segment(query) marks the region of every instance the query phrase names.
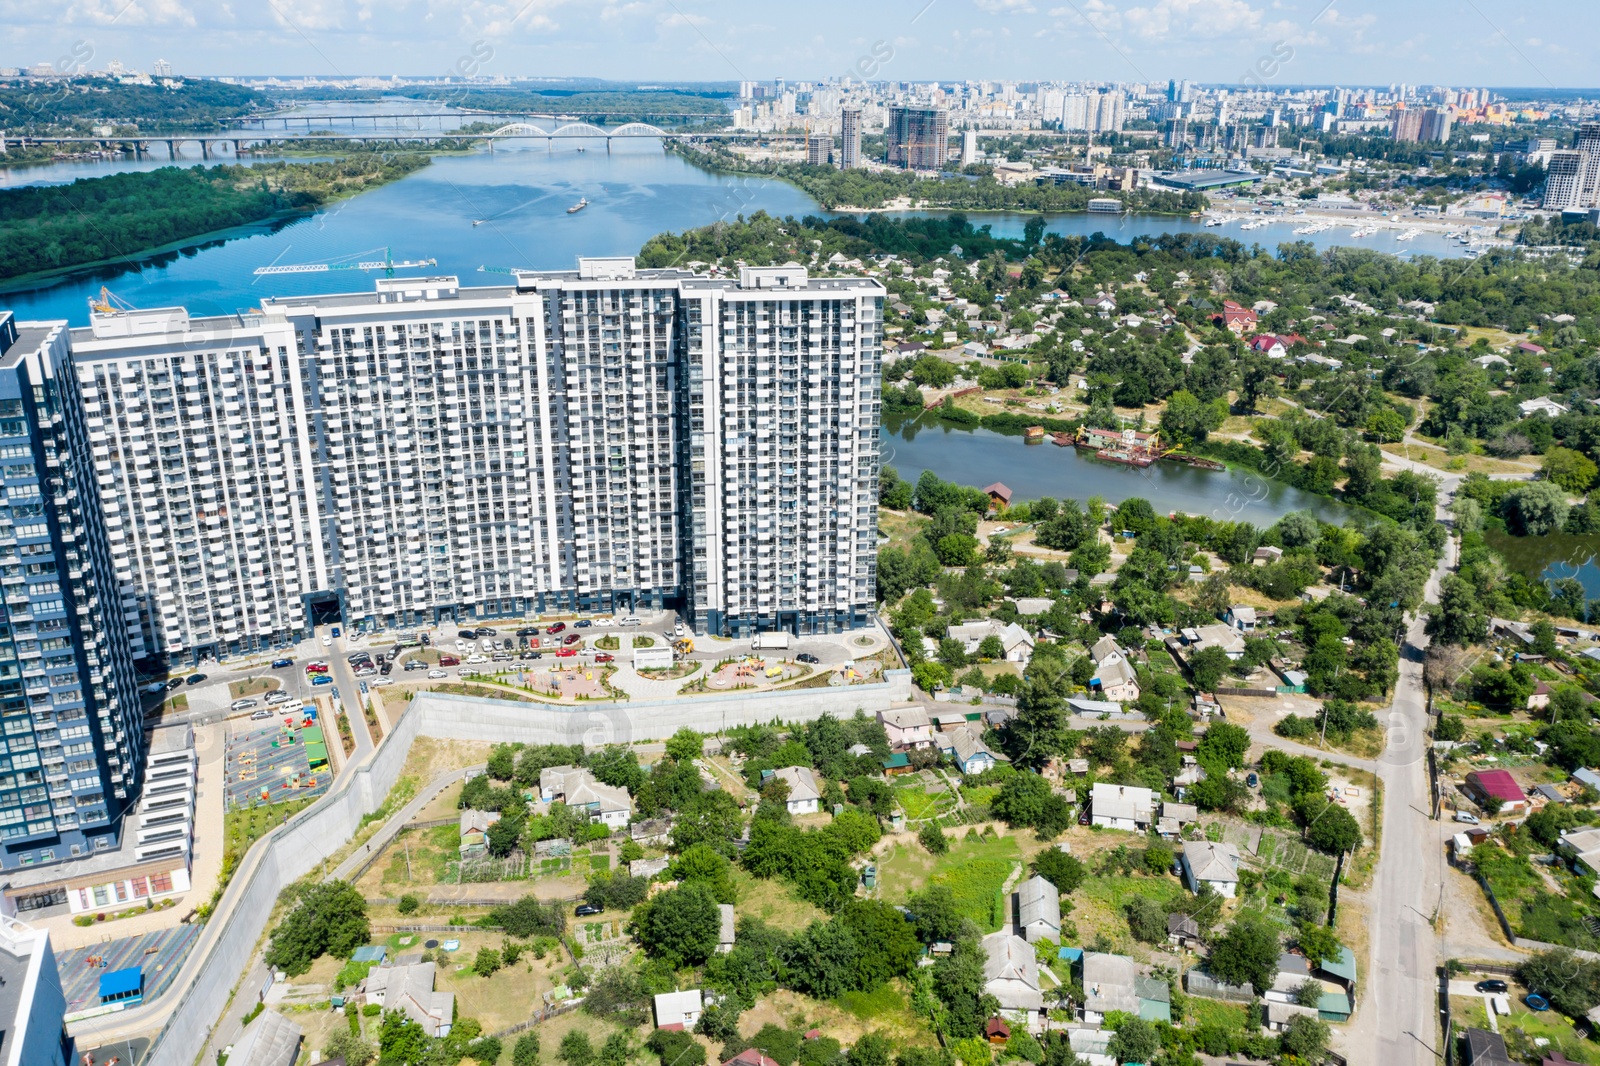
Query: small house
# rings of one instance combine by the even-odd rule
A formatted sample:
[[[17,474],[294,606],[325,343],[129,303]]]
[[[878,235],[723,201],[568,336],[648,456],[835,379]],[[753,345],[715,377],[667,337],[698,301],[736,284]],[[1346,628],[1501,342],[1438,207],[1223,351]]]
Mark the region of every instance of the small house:
[[[1168,941],[1174,946],[1184,949],[1201,941],[1202,932],[1197,922],[1190,916],[1174,912],[1169,914],[1167,919]]]
[[[1025,939],[1031,943],[1044,939],[1059,940],[1061,927],[1059,892],[1054,884],[1041,876],[1036,875],[1019,885],[1017,893],[1017,907],[1018,925]]]
[[[931,745],[933,738],[933,724],[927,711],[920,707],[910,707],[877,712],[878,721],[884,728],[891,749],[925,748]]]
[[[235,1066],[293,1066],[298,1060],[303,1034],[301,1027],[277,1011],[269,1010],[262,1012],[258,1019],[246,1028],[227,1056],[227,1061]],[[93,1061],[92,1057],[85,1055],[84,1062]]]
[[[1262,546],[1257,548],[1253,554],[1252,561],[1253,565],[1264,565],[1278,561],[1283,557],[1283,550],[1275,546]]]
[[[963,775],[979,775],[994,767],[999,757],[984,744],[978,733],[969,726],[964,724],[948,733],[943,733],[939,736],[941,751],[953,760]]]
[[[698,1022],[703,1011],[703,999],[701,989],[692,989],[659,994],[654,997],[654,1011],[657,1028],[682,1031],[693,1029]]]
[[[1239,878],[1239,854],[1234,846],[1225,842],[1197,841],[1186,841],[1180,859],[1185,881],[1193,892],[1200,893],[1202,884],[1208,885],[1218,894],[1227,898],[1234,898]]]
[[[1011,489],[1003,483],[997,482],[987,486],[982,490],[989,498],[991,506],[995,511],[1003,511],[1009,508],[1013,494]]]
[[[1470,772],[1466,775],[1465,790],[1481,805],[1488,807],[1498,804],[1498,810],[1507,812],[1524,810],[1528,805],[1526,794],[1509,771],[1496,769]]]
[[[818,810],[821,794],[814,774],[810,767],[799,767],[791,766],[781,768],[771,772],[772,777],[782,780],[788,785],[787,808],[791,815],[815,814]]]
[[[994,997],[1003,1014],[1030,1027],[1043,1009],[1044,1004],[1035,949],[1023,938],[1003,930],[982,938],[982,945],[985,955],[983,992]]]
[[[733,949],[736,942],[736,932],[735,909],[733,904],[719,904],[719,941],[717,949],[718,954],[729,954]]]
[[[487,849],[487,831],[490,826],[498,822],[502,816],[499,812],[467,809],[460,812],[459,821],[459,841],[458,852],[460,859],[484,854]]]
[[[1225,616],[1224,620],[1229,626],[1242,633],[1255,632],[1257,625],[1257,613],[1255,608],[1247,605],[1235,605],[1230,607]]]
[[[1091,812],[1092,824],[1108,828],[1141,831],[1151,825],[1154,820],[1155,799],[1151,789],[1098,782],[1091,789]]]

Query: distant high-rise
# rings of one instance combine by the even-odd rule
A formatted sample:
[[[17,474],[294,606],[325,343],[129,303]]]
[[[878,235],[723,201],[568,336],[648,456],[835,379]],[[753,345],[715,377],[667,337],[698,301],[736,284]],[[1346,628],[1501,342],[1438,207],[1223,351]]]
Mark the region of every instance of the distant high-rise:
[[[887,162],[891,165],[914,170],[938,170],[944,166],[948,158],[948,114],[944,109],[899,107],[891,107],[887,141]]]
[[[841,112],[841,142],[839,158],[839,166],[843,169],[853,169],[860,166],[861,131],[862,113],[859,108],[843,108]]]
[[[1417,142],[1421,139],[1422,119],[1422,111],[1414,109],[1402,109],[1393,113],[1391,120],[1391,138],[1397,142]]]
[[[1103,132],[1120,131],[1124,123],[1124,101],[1121,92],[1107,91],[1092,99],[1093,111],[1091,118],[1091,127],[1094,132]]]
[[[978,153],[977,134],[976,130],[968,129],[962,132],[961,163],[963,167],[974,164],[977,160]]]
[[[1444,143],[1449,140],[1452,124],[1452,118],[1449,109],[1428,109],[1423,112],[1419,139],[1425,143]]]
[[[164,59],[158,59],[154,62],[153,69],[153,76],[160,78],[167,78],[171,77],[173,73],[173,69],[170,63]]]
[[[1451,115],[1448,109],[1405,109],[1394,111],[1391,120],[1391,137],[1398,142],[1443,143],[1449,139],[1452,123]]]
[[[1600,206],[1600,122],[1586,122],[1581,125],[1576,140],[1576,150],[1583,156],[1582,199],[1582,206]]]
[[[1545,191],[1540,205],[1546,210],[1562,210],[1588,206],[1583,194],[1584,175],[1587,168],[1585,154],[1579,151],[1562,149],[1549,153],[1546,171]]]
[[[807,136],[807,164],[814,166],[824,166],[828,164],[833,145],[833,137],[828,134],[812,133]]]
[[[1085,131],[1089,129],[1091,114],[1091,97],[1081,94],[1075,94],[1064,97],[1061,119],[1063,131]]]

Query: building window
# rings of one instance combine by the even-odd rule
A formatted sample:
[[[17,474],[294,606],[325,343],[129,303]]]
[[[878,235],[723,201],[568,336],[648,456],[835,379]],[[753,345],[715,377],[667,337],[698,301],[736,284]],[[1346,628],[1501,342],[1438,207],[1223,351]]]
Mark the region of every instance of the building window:
[[[136,898],[145,898],[150,894],[148,877],[141,877],[136,879],[132,882],[133,896]]]
[[[149,879],[151,894],[157,894],[172,892],[172,881],[170,872],[151,875]]]
[[[94,902],[96,906],[104,906],[109,902],[110,897],[107,885],[97,885],[92,888]]]

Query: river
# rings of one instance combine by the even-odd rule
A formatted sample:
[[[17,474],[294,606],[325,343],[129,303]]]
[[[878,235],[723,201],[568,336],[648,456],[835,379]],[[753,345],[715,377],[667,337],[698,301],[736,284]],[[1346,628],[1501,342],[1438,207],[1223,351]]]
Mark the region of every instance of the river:
[[[1097,495],[1114,504],[1132,496],[1147,499],[1158,514],[1176,511],[1204,515],[1221,520],[1246,521],[1265,529],[1290,511],[1305,510],[1330,523],[1343,524],[1362,513],[1335,500],[1302,491],[1242,470],[1210,471],[1165,461],[1141,468],[1096,459],[1089,452],[1048,442],[1027,444],[1020,434],[956,426],[928,413],[910,418],[888,415],[879,436],[883,465],[895,467],[901,478],[913,482],[927,469],[946,480],[982,488],[998,480],[1011,489],[1018,501],[1046,496],[1084,500]]]
[[[657,140],[617,140],[563,141],[551,148],[532,142],[436,158],[432,165],[399,181],[286,224],[257,227],[175,252],[82,271],[0,295],[0,308],[14,309],[19,319],[65,319],[77,326],[87,323],[87,298],[104,284],[135,307],[186,306],[194,315],[248,310],[263,294],[289,295],[369,289],[373,278],[350,270],[254,277],[259,266],[330,261],[341,257],[381,258],[384,247],[397,259],[437,259],[433,272],[459,275],[466,284],[504,281],[492,268],[571,268],[579,255],[630,255],[655,233],[690,228],[763,210],[778,216],[820,213],[808,195],[782,181],[709,174],[662,150]],[[947,479],[980,486],[1003,479],[1021,498],[1102,496],[1111,502],[1142,495],[1159,511],[1178,510],[1248,520],[1263,527],[1290,510],[1307,509],[1334,522],[1352,513],[1336,502],[1237,472],[1213,473],[1165,463],[1141,470],[1103,462],[1054,445],[1026,446],[1017,438],[985,430],[968,430],[926,419],[884,430],[885,456],[909,479],[928,468]],[[1053,233],[1105,233],[1118,239],[1203,228],[1191,220],[1157,216],[1093,216],[1050,216]],[[160,164],[147,160],[52,164],[10,171],[11,183],[61,181]],[[1026,214],[973,215],[1000,235],[1021,235]],[[1293,238],[1286,222],[1249,233],[1267,245]],[[1324,248],[1336,242],[1337,230],[1306,238]],[[591,203],[575,215],[566,210],[583,197]]]

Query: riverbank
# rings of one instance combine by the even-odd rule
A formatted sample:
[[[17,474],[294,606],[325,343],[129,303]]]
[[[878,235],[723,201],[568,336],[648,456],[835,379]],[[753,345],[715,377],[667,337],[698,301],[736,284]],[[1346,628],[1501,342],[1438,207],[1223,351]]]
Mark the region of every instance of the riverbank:
[[[127,264],[172,250],[213,243],[243,231],[258,232],[402,178],[428,165],[432,157],[421,153],[393,155],[370,153],[319,163],[294,162],[164,168],[81,180],[65,186],[33,186],[0,191],[0,245],[8,250],[0,265],[0,291],[25,290],[78,271],[115,264]]]

